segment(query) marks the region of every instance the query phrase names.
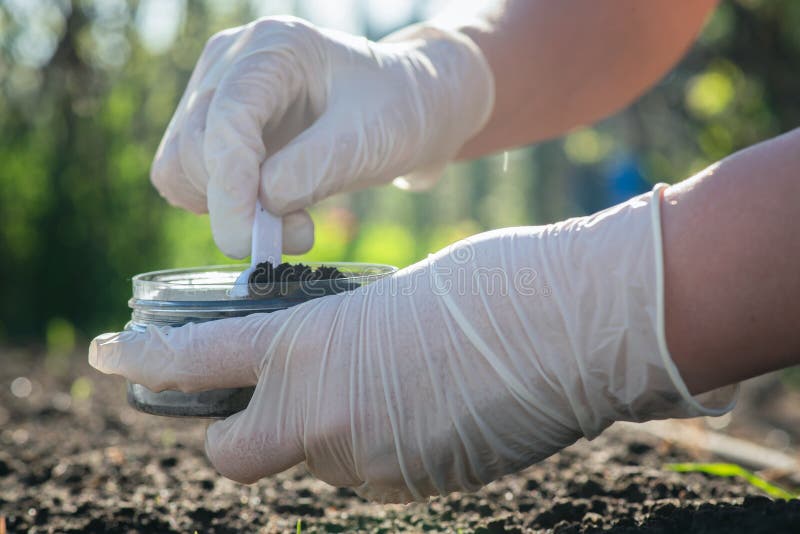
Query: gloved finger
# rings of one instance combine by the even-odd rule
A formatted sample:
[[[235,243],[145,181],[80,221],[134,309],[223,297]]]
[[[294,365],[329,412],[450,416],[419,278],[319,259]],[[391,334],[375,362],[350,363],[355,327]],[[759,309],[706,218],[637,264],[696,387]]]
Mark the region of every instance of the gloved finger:
[[[302,254],[310,250],[314,243],[314,224],[308,212],[304,210],[299,210],[283,216],[282,236],[283,254]]]
[[[204,160],[203,151],[207,113],[214,94],[213,89],[202,92],[195,92],[187,99],[183,122],[180,133],[177,138],[181,163],[186,179],[205,199],[206,190],[209,179]]]
[[[262,382],[257,386],[253,397],[247,409],[224,420],[212,424],[207,429],[205,446],[207,456],[216,470],[222,475],[237,482],[248,484],[263,478],[283,471],[303,461],[305,457],[300,432],[296,418],[284,417],[280,407],[270,403],[265,398],[266,383]],[[292,410],[291,406],[284,406],[283,410]]]
[[[212,232],[216,243],[225,254],[239,259],[249,254],[254,211],[258,190],[260,166],[266,155],[262,132],[271,119],[282,116],[300,91],[299,74],[296,66],[287,61],[286,54],[278,50],[263,49],[255,53],[243,54],[243,59],[234,64],[220,82],[208,111],[204,147],[205,164],[209,174],[207,194]]]
[[[225,319],[203,323],[190,323],[180,327],[163,327],[149,326],[143,333],[130,331],[118,333],[104,334],[94,339],[89,347],[89,363],[103,373],[121,375],[156,392],[169,389],[191,392],[222,388],[252,386],[257,382],[258,350],[252,341],[265,319],[265,314],[255,314],[246,317]]]
[[[335,118],[336,114],[328,112],[322,115],[315,123],[280,150],[267,159],[261,167],[259,197],[263,206],[271,212],[280,214],[306,208],[336,193],[355,188],[365,170],[359,167],[357,154],[368,153],[358,145],[364,142],[363,135],[349,128],[343,129],[341,124],[352,124],[352,118]]]
[[[237,28],[216,34],[207,43],[194,69],[187,86],[164,134],[154,158],[150,173],[151,181],[160,194],[172,205],[186,209],[195,213],[204,213],[208,212],[205,190],[206,176],[201,184],[191,179],[199,174],[195,172],[186,173],[184,163],[193,159],[182,157],[182,136],[187,118],[187,109],[191,96],[199,92],[201,88],[211,89],[217,82],[216,78],[220,75],[206,76],[220,57],[232,44]],[[202,122],[196,119],[191,119],[191,123],[205,125],[206,103],[205,110],[198,109],[197,114],[202,116]],[[202,161],[201,153],[194,149],[193,154]]]
[[[207,212],[207,204],[205,196],[195,188],[185,175],[182,165],[177,140],[167,132],[161,142],[153,162],[150,173],[151,182],[158,191],[171,205],[185,209],[194,213],[201,214]]]

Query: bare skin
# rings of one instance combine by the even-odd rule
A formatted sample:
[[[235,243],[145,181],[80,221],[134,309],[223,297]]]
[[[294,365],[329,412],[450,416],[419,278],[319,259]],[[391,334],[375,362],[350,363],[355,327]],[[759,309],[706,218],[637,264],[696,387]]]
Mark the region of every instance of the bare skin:
[[[492,116],[482,131],[463,147],[459,157],[466,159],[558,136],[575,127],[597,121],[623,108],[657,82],[680,59],[696,38],[704,22],[716,4],[717,0],[623,0],[603,1],[581,0],[497,0],[486,3],[486,7],[470,21],[455,25],[476,42],[488,60],[495,79],[495,104]]]
[[[778,369],[800,363],[800,234],[797,230],[800,211],[800,128],[779,137],[754,146],[728,157],[709,169],[667,190],[663,202],[663,231],[665,259],[666,334],[670,351],[690,390],[699,393]]]

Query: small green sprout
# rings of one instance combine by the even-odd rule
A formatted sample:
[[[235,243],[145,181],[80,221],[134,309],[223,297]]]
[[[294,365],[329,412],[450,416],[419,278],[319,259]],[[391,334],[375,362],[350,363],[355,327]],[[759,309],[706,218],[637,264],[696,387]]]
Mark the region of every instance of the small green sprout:
[[[798,498],[798,495],[790,492],[759,477],[749,471],[738,465],[729,463],[675,463],[664,466],[668,469],[677,472],[700,472],[715,476],[724,477],[740,477],[753,486],[759,488],[771,497],[788,500]]]

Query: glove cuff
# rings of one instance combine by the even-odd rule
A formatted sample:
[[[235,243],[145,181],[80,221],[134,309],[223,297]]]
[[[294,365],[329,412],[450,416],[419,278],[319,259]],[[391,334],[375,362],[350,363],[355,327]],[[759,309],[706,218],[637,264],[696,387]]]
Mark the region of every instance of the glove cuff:
[[[736,387],[728,387],[695,396],[690,393],[668,350],[665,332],[663,249],[661,231],[661,195],[666,185],[657,185],[654,190],[590,216],[556,224],[553,229],[559,234],[559,263],[542,273],[559,291],[555,295],[574,359],[572,364],[559,367],[559,382],[581,432],[591,440],[615,420],[639,422],[655,419],[721,415],[734,407]],[[556,350],[564,344],[552,344],[550,358],[564,358]]]
[[[590,419],[578,417],[584,434],[591,439],[614,420],[641,422],[656,419],[719,416],[731,410],[736,404],[738,385],[724,387],[699,395],[691,395],[671,356],[666,341],[663,245],[661,225],[661,197],[668,184],[657,184],[652,191],[630,200],[628,206],[639,206],[638,227],[645,230],[637,235],[643,245],[638,266],[631,272],[627,273],[629,294],[625,298],[627,314],[622,320],[630,325],[627,343],[636,349],[615,362],[615,366],[624,362],[627,376],[619,383],[614,368],[605,368],[608,384],[620,384],[611,398],[615,402],[604,403],[603,391],[594,390],[593,404],[599,408]]]
[[[655,263],[656,311],[656,335],[658,348],[665,370],[682,400],[676,412],[665,415],[673,417],[716,416],[724,415],[735,406],[738,395],[739,384],[728,386],[695,396],[690,393],[671,356],[666,341],[665,313],[664,265],[661,226],[661,199],[668,184],[660,183],[653,188],[650,207]]]
[[[463,145],[483,128],[488,121],[494,107],[495,91],[494,78],[489,64],[482,51],[473,40],[461,32],[426,22],[404,28],[382,39],[381,43],[407,43],[415,47],[429,63],[428,71],[434,84],[442,86],[440,92],[444,95],[439,105],[451,107],[444,120],[438,120],[436,126],[444,130],[437,136],[442,145],[430,158],[405,175],[394,180],[393,184],[401,189],[412,190],[424,190],[435,184],[447,165],[457,154]]]

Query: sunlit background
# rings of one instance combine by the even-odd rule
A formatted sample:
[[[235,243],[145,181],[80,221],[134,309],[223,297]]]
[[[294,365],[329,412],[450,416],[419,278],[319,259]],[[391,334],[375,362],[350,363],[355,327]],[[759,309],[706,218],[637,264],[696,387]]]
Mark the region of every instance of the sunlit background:
[[[0,0],[0,343],[45,343],[51,353],[65,352],[97,332],[122,328],[126,320],[131,275],[149,270],[230,262],[213,245],[207,219],[169,207],[149,185],[148,174],[151,158],[206,39],[216,31],[271,14],[296,14],[320,25],[378,37],[437,11],[443,2],[403,0],[298,0],[270,1],[100,0],[77,2],[46,0]],[[735,150],[800,125],[800,1],[724,1],[680,66],[630,109],[593,127],[577,130],[560,139],[451,167],[442,181],[431,192],[410,194],[387,187],[330,199],[314,209],[318,243],[305,258],[330,261],[351,260],[407,265],[455,240],[489,228],[537,224],[591,212],[649,188],[654,182],[679,180]]]

